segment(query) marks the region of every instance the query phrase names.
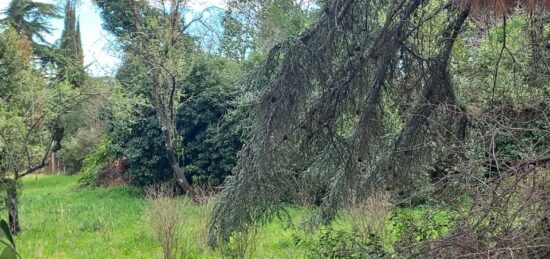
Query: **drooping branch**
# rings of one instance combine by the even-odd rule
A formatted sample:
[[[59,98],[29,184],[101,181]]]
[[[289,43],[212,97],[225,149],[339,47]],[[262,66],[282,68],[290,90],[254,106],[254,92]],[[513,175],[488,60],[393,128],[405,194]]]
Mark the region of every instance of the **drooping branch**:
[[[401,131],[394,146],[393,151],[386,163],[387,176],[393,181],[403,180],[408,178],[401,174],[406,173],[414,175],[418,173],[422,166],[427,164],[431,150],[430,142],[434,140],[435,135],[430,135],[428,128],[432,115],[438,108],[453,109],[461,109],[454,90],[449,70],[449,63],[451,52],[457,37],[469,13],[468,9],[461,12],[448,26],[445,30],[441,38],[440,44],[441,48],[438,54],[433,58],[428,61],[428,66],[426,80],[419,100],[411,112],[407,122]],[[450,127],[454,125],[453,121],[447,121]]]
[[[282,202],[297,197],[300,184],[312,178],[328,192],[323,196],[322,215],[324,219],[330,220],[337,210],[345,206],[349,196],[367,196],[370,186],[382,186],[395,183],[378,176],[390,172],[386,166],[392,161],[420,167],[426,160],[414,164],[409,154],[394,151],[424,143],[429,137],[412,138],[418,135],[424,135],[432,120],[441,119],[433,113],[443,107],[458,105],[448,70],[451,51],[469,11],[461,11],[447,1],[404,0],[398,1],[345,1],[328,1],[315,25],[296,39],[292,39],[274,47],[264,62],[250,77],[250,87],[258,92],[257,103],[250,113],[250,140],[241,152],[234,176],[228,179],[214,210],[210,230],[211,245],[225,241],[233,234],[270,218],[277,210]],[[401,128],[388,118],[388,104],[400,102],[396,92],[404,92],[413,84],[405,78],[415,78],[414,90],[406,93],[418,103],[403,111]],[[442,18],[444,26],[437,26],[437,42],[427,43],[437,47],[423,49],[421,43],[428,40],[422,37],[423,27]],[[384,14],[384,24],[379,21],[380,14]],[[399,179],[405,175],[395,175]]]

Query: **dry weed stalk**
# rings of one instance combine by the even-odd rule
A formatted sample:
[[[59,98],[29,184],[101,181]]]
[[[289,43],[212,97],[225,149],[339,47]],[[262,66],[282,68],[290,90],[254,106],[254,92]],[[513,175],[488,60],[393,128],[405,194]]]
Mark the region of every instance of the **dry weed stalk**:
[[[208,227],[210,223],[211,212],[213,205],[213,201],[216,193],[215,190],[208,188],[196,188],[196,195],[194,198],[195,204],[187,204],[196,207],[198,218],[201,219],[198,224],[193,227],[190,234],[194,237],[195,246],[196,245],[200,252],[205,252],[209,249],[207,244],[208,238]]]
[[[347,211],[347,215],[354,229],[366,237],[369,232],[373,231],[377,233],[383,233],[386,227],[389,213],[393,206],[392,206],[390,193],[386,191],[378,189],[373,191],[372,194],[365,199],[360,201],[353,201],[351,206]]]
[[[178,200],[174,198],[175,192],[173,185],[163,184],[150,186],[146,190],[146,195],[150,205],[146,211],[146,215],[153,229],[155,236],[162,246],[163,255],[165,259],[173,259],[185,254],[186,250],[181,243],[181,235],[183,228],[183,220],[181,212],[182,205],[179,201],[186,203],[190,201],[186,200]]]

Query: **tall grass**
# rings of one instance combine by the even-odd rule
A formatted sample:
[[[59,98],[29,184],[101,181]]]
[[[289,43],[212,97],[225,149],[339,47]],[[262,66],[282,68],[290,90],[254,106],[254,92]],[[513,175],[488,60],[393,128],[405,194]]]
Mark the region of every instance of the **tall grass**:
[[[17,247],[23,258],[161,258],[161,250],[152,234],[144,229],[145,223],[142,216],[145,200],[141,198],[138,190],[130,187],[119,187],[90,189],[77,187],[78,176],[31,176],[23,179],[23,188],[20,201],[20,211],[22,231],[16,238]]]
[[[140,191],[131,187],[87,188],[78,188],[78,176],[31,176],[23,179],[20,203],[20,211],[22,231],[16,238],[17,247],[23,258],[164,258],[163,251],[147,218],[146,212],[151,204],[147,198],[142,196]],[[204,193],[206,202],[199,206],[176,197],[183,206],[179,211],[184,223],[180,238],[186,252],[186,258],[222,258],[221,251],[211,249],[206,245],[207,231],[212,204],[211,196]],[[287,229],[281,222],[275,221],[261,229],[253,258],[303,258],[302,250],[292,245],[292,229]],[[294,218],[301,216],[301,209],[290,209]]]
[[[377,190],[363,200],[352,202],[352,206],[346,210],[346,215],[352,226],[356,231],[367,237],[370,231],[380,234],[384,233],[388,224],[389,216],[393,206],[392,206],[390,194],[388,192],[381,190]]]
[[[231,258],[304,258],[306,252],[304,248],[295,245],[293,237],[297,235],[304,239],[316,239],[318,231],[303,231],[297,228],[303,221],[311,217],[314,210],[288,206],[287,211],[291,222],[276,220],[251,232],[238,233],[224,250],[212,250],[206,243],[208,225],[213,202],[210,194],[204,193],[204,202],[198,205],[188,201],[183,197],[176,197],[166,200],[160,199],[155,206],[152,201],[156,198],[142,196],[140,191],[131,187],[87,188],[79,188],[77,182],[78,176],[33,176],[22,179],[23,185],[20,202],[20,211],[22,231],[16,238],[17,247],[23,258],[164,258],[165,254],[156,232],[151,213],[159,209],[150,210],[156,206],[170,209],[169,213],[181,220],[183,227],[171,233],[179,232],[177,259],[181,256],[183,250],[183,258],[222,258],[223,256]],[[376,206],[366,205],[372,216]],[[342,224],[349,226],[354,219],[346,219]],[[336,221],[335,228],[343,228],[338,226]],[[357,217],[356,222],[362,222]]]

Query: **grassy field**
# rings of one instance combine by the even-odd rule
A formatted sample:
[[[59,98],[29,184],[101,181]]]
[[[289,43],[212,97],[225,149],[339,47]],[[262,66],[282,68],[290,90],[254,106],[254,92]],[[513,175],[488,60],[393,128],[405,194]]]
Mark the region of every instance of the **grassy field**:
[[[150,202],[141,195],[138,190],[131,187],[92,188],[79,188],[77,182],[78,176],[55,176],[32,176],[22,180],[22,191],[20,199],[20,219],[23,232],[16,237],[17,247],[23,258],[162,258],[162,248],[155,236],[151,222],[146,217]],[[337,235],[331,237],[336,239],[319,238],[325,233],[321,230],[306,234],[302,228],[295,227],[308,218],[307,210],[300,208],[288,208],[292,224],[275,221],[262,228],[254,238],[256,248],[252,258],[305,258],[307,247],[294,245],[296,240],[315,241],[324,240],[324,249],[332,250],[334,245],[340,245],[347,242]],[[414,222],[420,223],[415,231],[414,236],[420,238],[434,238],[446,232],[451,224],[449,213],[443,210],[436,210],[424,208],[397,209],[392,220],[377,224],[385,227],[379,233],[386,251],[392,251],[392,245],[401,233],[410,231],[402,228]],[[181,247],[184,247],[184,258],[222,258],[222,253],[217,250],[212,250],[206,245],[207,229],[210,210],[208,206],[199,207],[179,197],[175,202],[185,225],[181,232]],[[367,224],[372,226],[371,218],[381,218],[376,215],[359,213],[360,217],[354,217],[349,214],[332,223],[330,229],[350,231],[352,222],[359,226]],[[432,220],[425,224],[426,216]]]
[[[17,247],[23,258],[162,258],[162,251],[144,214],[148,201],[140,196],[138,191],[130,187],[119,187],[88,189],[77,188],[77,176],[31,176],[23,180],[22,192],[20,200],[20,219],[23,230],[16,238]],[[281,223],[271,223],[259,235],[255,258],[299,258],[304,256],[304,252],[292,244],[292,230],[285,229]],[[205,244],[207,217],[203,209],[190,205],[183,212],[186,226],[183,240],[187,242],[186,258],[221,258],[220,252],[209,250]],[[299,218],[297,210],[291,210],[295,217]]]

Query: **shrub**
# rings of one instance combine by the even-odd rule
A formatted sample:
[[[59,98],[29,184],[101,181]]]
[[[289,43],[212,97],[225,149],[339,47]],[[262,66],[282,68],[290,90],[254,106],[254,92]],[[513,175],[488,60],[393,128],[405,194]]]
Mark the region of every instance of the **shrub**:
[[[110,163],[114,158],[113,153],[110,147],[111,140],[104,136],[94,150],[91,152],[84,158],[79,180],[80,185],[85,186],[93,186],[97,185],[97,179],[99,171],[106,165]]]
[[[389,216],[391,213],[392,206],[389,193],[384,191],[379,190],[374,192],[363,201],[355,201],[352,207],[346,210],[346,215],[355,230],[364,235],[368,235],[370,231],[377,233],[381,233],[385,232],[388,222]]]
[[[322,230],[316,240],[310,240],[294,236],[294,242],[296,246],[304,248],[310,258],[380,258],[385,257],[389,254],[384,249],[382,238],[373,232],[365,234],[359,232],[355,230],[349,231],[341,230],[337,230],[331,227]]]
[[[101,130],[97,128],[92,127],[90,128],[82,128],[78,129],[74,136],[64,140],[63,147],[60,152],[60,156],[63,162],[67,173],[71,174],[79,172],[81,170],[84,160],[89,153],[92,152],[101,140]]]
[[[245,258],[254,258],[253,255],[256,249],[258,234],[258,230],[257,226],[253,226],[237,231],[231,236],[230,241],[221,245],[220,248],[223,257],[236,258],[244,259]]]
[[[183,229],[183,220],[181,212],[182,206],[178,201],[187,202],[189,200],[178,200],[174,198],[175,194],[175,186],[166,184],[149,186],[146,190],[146,194],[150,205],[147,209],[145,214],[153,229],[156,238],[161,245],[163,253],[164,259],[171,259],[176,258],[181,255],[183,259],[186,253],[186,249],[181,245],[181,233]]]

